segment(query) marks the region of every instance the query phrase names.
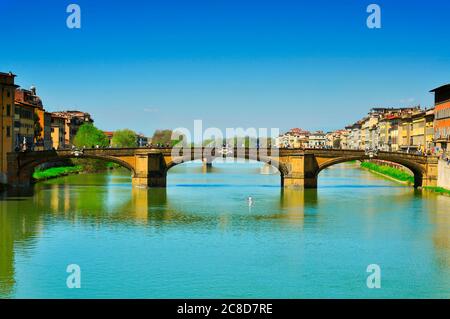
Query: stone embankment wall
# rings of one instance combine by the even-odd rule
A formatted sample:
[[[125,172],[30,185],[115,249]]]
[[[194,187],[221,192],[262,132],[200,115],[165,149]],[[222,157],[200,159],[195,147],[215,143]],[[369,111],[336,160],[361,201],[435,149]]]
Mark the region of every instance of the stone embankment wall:
[[[443,160],[439,160],[438,167],[438,180],[437,185],[440,187],[447,188],[445,189],[450,189],[450,164]]]

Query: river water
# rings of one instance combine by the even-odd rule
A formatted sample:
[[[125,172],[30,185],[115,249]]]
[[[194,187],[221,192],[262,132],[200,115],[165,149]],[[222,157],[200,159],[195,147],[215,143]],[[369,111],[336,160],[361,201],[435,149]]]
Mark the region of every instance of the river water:
[[[199,162],[178,165],[169,171],[167,190],[132,188],[129,173],[124,170],[116,170],[106,174],[89,174],[64,177],[35,185],[33,194],[13,194],[0,196],[0,297],[25,298],[220,298],[359,298],[392,298],[397,297],[450,298],[450,198],[422,192],[398,184],[358,168],[356,164],[340,164],[320,172],[318,190],[281,190],[279,175],[261,175],[261,163],[214,163],[213,168],[206,173]],[[76,263],[81,269],[81,289],[68,289],[66,267]],[[369,289],[366,283],[369,264],[378,264],[381,270],[381,289]],[[254,200],[250,207],[246,198],[250,196]]]

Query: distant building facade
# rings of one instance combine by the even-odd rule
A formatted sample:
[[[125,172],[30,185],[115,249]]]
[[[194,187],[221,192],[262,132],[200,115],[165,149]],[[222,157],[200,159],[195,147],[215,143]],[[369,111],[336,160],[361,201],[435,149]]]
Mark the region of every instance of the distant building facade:
[[[143,147],[148,146],[149,142],[148,136],[147,138],[144,134],[140,133],[139,133],[136,135],[137,143],[138,147]]]
[[[317,131],[309,134],[308,141],[308,147],[311,148],[324,148],[326,145],[326,134],[322,131]]]
[[[346,127],[346,129],[348,132],[347,142],[349,150],[350,149],[356,150],[360,149],[361,145],[361,122],[359,121],[355,123]]]
[[[421,109],[419,105],[414,107],[398,108],[375,108],[371,109],[368,115],[362,119],[351,125],[346,126],[347,136],[347,146],[351,149],[375,149],[383,151],[424,152],[432,152],[434,149],[433,129],[434,125],[434,109]]]
[[[279,136],[275,139],[275,143],[277,147],[282,148],[305,148],[309,146],[309,141],[308,141],[310,133],[311,132],[298,128],[294,128],[289,131]]]

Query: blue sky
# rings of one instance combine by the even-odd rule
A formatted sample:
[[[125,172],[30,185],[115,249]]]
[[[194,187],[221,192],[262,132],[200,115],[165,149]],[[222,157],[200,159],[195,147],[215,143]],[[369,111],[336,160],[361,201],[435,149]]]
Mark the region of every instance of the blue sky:
[[[297,1],[193,0],[126,1],[86,0],[42,0],[38,1],[0,0],[0,27],[2,31],[2,48],[0,52],[0,71],[17,73],[16,83],[26,88],[35,84],[47,110],[78,109],[90,112],[101,129],[113,130],[127,127],[148,134],[159,128],[192,127],[194,119],[203,119],[203,127],[276,127],[284,130],[294,127],[329,130],[340,128],[364,116],[371,107],[392,107],[413,105],[432,106],[433,97],[429,90],[450,81],[449,1],[430,0],[426,1],[386,0]],[[81,6],[82,29],[76,30],[66,28],[66,8],[71,2]],[[372,2],[381,6],[382,29],[373,30],[366,27],[366,8]]]

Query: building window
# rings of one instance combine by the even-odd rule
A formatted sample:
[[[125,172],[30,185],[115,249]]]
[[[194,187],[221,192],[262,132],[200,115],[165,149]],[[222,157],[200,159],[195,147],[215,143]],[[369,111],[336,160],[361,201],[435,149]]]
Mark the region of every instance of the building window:
[[[9,104],[7,104],[6,112],[6,116],[11,116],[11,105]]]
[[[10,96],[10,92],[11,91],[7,90],[7,95],[8,99]]]
[[[6,135],[7,137],[11,137],[11,130],[10,126],[7,126],[6,129]]]

